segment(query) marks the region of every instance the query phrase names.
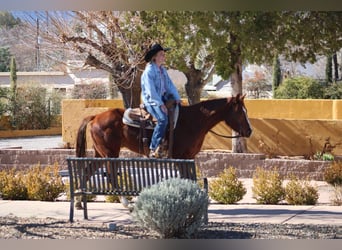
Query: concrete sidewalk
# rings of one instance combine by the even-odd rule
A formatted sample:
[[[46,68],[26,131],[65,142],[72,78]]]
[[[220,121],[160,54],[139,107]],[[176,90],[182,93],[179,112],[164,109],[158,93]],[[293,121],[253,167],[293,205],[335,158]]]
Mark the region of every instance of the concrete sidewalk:
[[[330,201],[332,194],[332,188],[325,182],[314,181],[312,184],[318,189],[319,197],[317,205],[313,206],[268,205],[257,205],[252,195],[252,187],[253,183],[252,179],[240,179],[247,190],[246,196],[235,205],[224,205],[211,201],[209,207],[208,212],[209,222],[255,223],[271,223],[310,224],[321,224],[342,225],[342,206],[334,206],[330,205]],[[52,202],[30,201],[16,201],[0,200],[0,216],[6,216],[11,215],[21,217],[53,218],[65,220],[69,219],[70,202],[64,201],[62,196],[61,201]],[[89,222],[104,222],[102,223],[112,222],[118,224],[127,224],[132,223],[133,219],[131,213],[119,203],[108,203],[104,202],[104,196],[97,196],[97,202],[88,202],[88,212]],[[75,210],[74,221],[83,221],[83,210]]]
[[[342,225],[342,206],[319,205],[315,206],[299,206],[277,205],[238,204],[236,205],[226,205],[211,203],[208,210],[209,222],[249,223],[275,223],[279,224],[283,223],[296,224],[317,224]],[[0,200],[0,216],[9,216],[47,218],[52,218],[64,220],[69,220],[69,202],[52,202],[30,201],[12,201]],[[123,224],[129,224],[133,222],[132,214],[119,203],[88,202],[88,212],[89,220],[86,222],[95,222]],[[74,221],[83,222],[83,210],[75,210]]]

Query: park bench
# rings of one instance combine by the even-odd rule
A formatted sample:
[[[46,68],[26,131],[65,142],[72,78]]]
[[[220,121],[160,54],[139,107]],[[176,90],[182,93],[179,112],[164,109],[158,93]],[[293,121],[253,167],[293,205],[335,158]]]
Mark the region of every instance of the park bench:
[[[69,219],[72,223],[74,215],[74,201],[76,196],[81,196],[84,210],[84,219],[88,219],[87,204],[87,195],[108,195],[131,196],[138,196],[143,189],[166,179],[179,177],[189,179],[193,181],[197,181],[196,168],[194,160],[176,159],[126,158],[83,158],[69,157],[67,160],[69,176],[70,194],[70,210]],[[204,178],[204,189],[208,193],[208,183],[206,178]]]

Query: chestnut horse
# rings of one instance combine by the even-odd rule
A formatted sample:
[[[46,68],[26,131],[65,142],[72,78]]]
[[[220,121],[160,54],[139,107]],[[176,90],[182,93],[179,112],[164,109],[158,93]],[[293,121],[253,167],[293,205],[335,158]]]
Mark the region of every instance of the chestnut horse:
[[[223,121],[232,129],[237,132],[243,137],[250,137],[252,130],[247,115],[247,111],[244,102],[244,96],[238,95],[235,97],[207,100],[190,106],[180,106],[178,121],[174,130],[174,138],[173,143],[172,158],[183,159],[193,159],[200,150],[206,134],[219,122]],[[86,129],[89,122],[90,124],[90,131],[95,152],[95,157],[103,157],[118,158],[121,147],[125,147],[132,151],[143,154],[142,147],[142,142],[138,139],[141,137],[139,128],[129,126],[123,123],[122,119],[125,109],[115,108],[99,114],[86,117],[82,122],[77,133],[76,152],[77,157],[86,157]],[[152,130],[147,130],[147,135],[150,141]]]

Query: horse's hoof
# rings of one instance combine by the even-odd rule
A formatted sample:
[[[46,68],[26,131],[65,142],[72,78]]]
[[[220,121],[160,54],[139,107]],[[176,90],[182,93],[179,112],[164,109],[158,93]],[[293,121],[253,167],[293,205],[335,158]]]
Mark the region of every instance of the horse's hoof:
[[[119,198],[121,204],[126,208],[128,208],[129,204],[129,201],[125,198],[127,197],[121,196]]]
[[[128,205],[129,212],[132,213],[134,209],[134,206],[130,205],[129,207]]]

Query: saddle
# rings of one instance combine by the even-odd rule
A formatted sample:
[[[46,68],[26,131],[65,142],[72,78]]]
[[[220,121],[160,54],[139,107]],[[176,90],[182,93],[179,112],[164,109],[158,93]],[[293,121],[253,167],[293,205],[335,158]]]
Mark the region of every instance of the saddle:
[[[157,121],[145,108],[143,104],[141,104],[140,107],[136,108],[129,108],[125,110],[123,117],[123,123],[130,126],[140,128],[149,129],[153,130],[155,128]],[[174,118],[173,116],[174,124],[174,129],[176,126],[179,112],[179,108],[177,105],[174,111]]]
[[[154,119],[150,113],[148,113],[143,104],[138,108],[129,108],[125,110],[123,117],[123,123],[130,126],[140,128],[140,127],[153,130],[156,125],[156,119]]]
[[[139,138],[142,142],[144,154],[148,156],[149,150],[148,146],[149,142],[146,132],[147,129],[152,130],[155,128],[157,121],[150,113],[148,113],[143,104],[138,108],[129,108],[125,110],[122,121],[125,124],[129,126],[139,128],[140,130],[140,134]],[[169,126],[173,125],[172,129],[169,128],[169,139],[164,138],[161,144],[157,149],[159,157],[163,157],[167,155],[166,154],[167,148],[169,148],[169,155],[172,155],[173,135],[173,131],[176,126],[177,121],[179,112],[179,105],[174,105],[175,109],[170,106],[166,105],[169,111],[169,114],[173,114],[173,119],[168,118],[170,122]]]

